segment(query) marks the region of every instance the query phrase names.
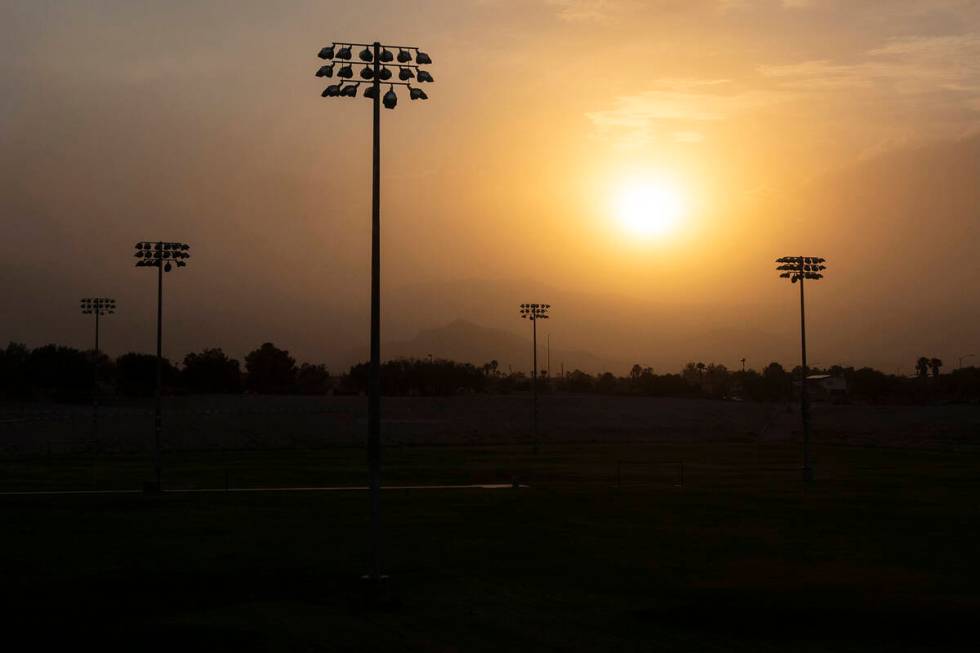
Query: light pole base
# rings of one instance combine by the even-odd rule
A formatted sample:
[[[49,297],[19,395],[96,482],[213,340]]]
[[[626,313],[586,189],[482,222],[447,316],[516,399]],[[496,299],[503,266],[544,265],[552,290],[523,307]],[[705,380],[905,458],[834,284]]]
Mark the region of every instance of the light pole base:
[[[145,481],[143,485],[143,495],[159,495],[163,493],[162,486],[158,482],[152,481]]]
[[[398,602],[389,576],[383,574],[379,576],[365,573],[360,579],[357,601],[360,608],[367,610],[388,610],[397,606]]]

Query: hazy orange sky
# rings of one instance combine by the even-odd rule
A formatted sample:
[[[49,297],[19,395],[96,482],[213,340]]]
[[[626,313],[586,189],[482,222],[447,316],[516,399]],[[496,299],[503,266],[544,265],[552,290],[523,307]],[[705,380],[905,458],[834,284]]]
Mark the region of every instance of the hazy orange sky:
[[[206,346],[222,346],[237,357],[266,339],[337,369],[366,352],[370,194],[370,102],[320,98],[317,49],[339,39],[419,44],[434,58],[428,103],[403,101],[383,116],[384,341],[401,340],[460,318],[524,335],[516,305],[529,300],[555,304],[548,330],[567,349],[587,350],[615,365],[640,362],[668,372],[691,360],[793,364],[797,357],[798,296],[774,271],[773,258],[784,255],[819,255],[829,259],[828,276],[808,292],[811,360],[909,371],[918,355],[939,356],[953,367],[958,356],[980,350],[976,332],[980,267],[977,262],[980,145],[980,2],[961,0],[469,0],[414,2],[123,1],[57,2],[27,0],[0,6],[0,288],[0,340],[89,345],[91,327],[76,310],[79,296],[111,295],[121,307],[104,329],[106,351],[152,350],[155,291],[152,271],[132,267],[132,244],[141,239],[182,240],[193,245],[190,265],[166,277],[166,354],[173,359]],[[667,185],[683,198],[684,211],[672,231],[639,239],[616,219],[623,187],[650,181]]]

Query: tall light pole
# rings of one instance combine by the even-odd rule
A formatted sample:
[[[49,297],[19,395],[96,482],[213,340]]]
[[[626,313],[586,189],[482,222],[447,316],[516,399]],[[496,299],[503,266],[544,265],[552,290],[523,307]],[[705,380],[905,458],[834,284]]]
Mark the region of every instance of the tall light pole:
[[[99,393],[98,374],[100,355],[100,317],[115,313],[116,305],[115,299],[104,297],[93,297],[91,298],[81,298],[80,303],[81,313],[87,315],[94,315],[94,324],[95,330],[93,368],[93,435],[97,447],[99,438],[99,425],[98,421],[99,409]]]
[[[790,279],[792,283],[799,283],[800,291],[801,357],[802,361],[801,376],[801,415],[803,430],[802,458],[803,462],[803,481],[808,482],[813,480],[813,471],[809,451],[810,428],[809,401],[807,389],[807,376],[808,372],[806,348],[805,313],[804,280],[811,280],[815,281],[823,278],[822,271],[826,269],[825,258],[797,256],[795,257],[781,257],[775,261],[780,264],[776,269],[781,272],[780,277]]]
[[[371,283],[371,299],[369,389],[368,454],[371,523],[370,536],[370,569],[367,579],[374,581],[381,581],[381,527],[380,514],[381,458],[380,415],[381,407],[380,352],[380,108],[395,109],[398,98],[393,86],[406,86],[411,100],[427,100],[428,96],[422,89],[410,83],[413,79],[420,83],[430,83],[434,81],[430,73],[420,67],[432,63],[430,56],[413,46],[384,45],[377,41],[371,44],[345,42],[332,44],[321,49],[317,57],[329,62],[316,71],[316,77],[340,78],[339,83],[326,86],[321,97],[356,97],[361,81],[351,81],[355,74],[351,63],[353,47],[361,48],[357,57],[366,65],[358,72],[366,85],[363,96],[371,99],[373,107],[373,142]],[[389,89],[382,97],[381,84],[389,85]],[[398,69],[398,81],[390,81],[394,75],[393,69]]]
[[[551,304],[542,304],[530,303],[520,305],[521,318],[530,320],[532,327],[532,380],[531,384],[532,396],[532,426],[533,448],[534,453],[538,452],[539,443],[538,438],[538,381],[536,335],[536,324],[538,320],[550,318],[547,314]]]
[[[153,452],[154,482],[145,486],[146,492],[157,493],[162,491],[161,437],[162,423],[161,397],[162,391],[162,308],[163,274],[170,271],[175,267],[185,267],[190,256],[187,243],[158,241],[142,241],[135,244],[135,257],[137,258],[136,267],[155,267],[158,271],[158,282],[156,346],[156,372]]]
[[[962,369],[963,363],[963,361],[967,359],[975,356],[976,355],[971,353],[971,354],[964,355],[959,357],[958,365],[958,369]]]

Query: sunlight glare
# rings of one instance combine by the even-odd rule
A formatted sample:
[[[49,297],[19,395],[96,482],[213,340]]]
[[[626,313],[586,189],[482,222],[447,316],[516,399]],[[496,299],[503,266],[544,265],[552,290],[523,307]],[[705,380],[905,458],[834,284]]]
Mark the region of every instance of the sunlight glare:
[[[632,182],[619,189],[616,200],[616,215],[622,227],[631,235],[641,237],[661,236],[673,230],[683,215],[685,206],[682,195],[675,186],[662,182]]]

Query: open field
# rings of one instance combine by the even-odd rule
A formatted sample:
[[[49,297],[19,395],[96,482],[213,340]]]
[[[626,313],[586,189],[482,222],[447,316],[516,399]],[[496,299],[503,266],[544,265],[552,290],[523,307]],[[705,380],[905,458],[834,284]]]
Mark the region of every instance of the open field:
[[[767,408],[705,401],[704,423],[670,435],[653,426],[634,439],[598,431],[589,443],[584,426],[562,439],[552,423],[540,455],[524,444],[422,445],[388,436],[386,484],[526,483],[527,488],[498,490],[390,491],[383,495],[390,598],[381,608],[367,606],[357,578],[366,568],[366,492],[228,493],[162,495],[0,496],[0,575],[4,580],[9,632],[29,633],[36,646],[97,644],[102,650],[225,650],[554,651],[760,651],[977,650],[975,616],[980,608],[980,450],[938,436],[966,428],[930,431],[941,446],[922,448],[847,445],[845,437],[827,437],[816,450],[817,482],[805,491],[799,481],[797,444],[792,439],[792,421],[753,435],[715,424]],[[166,486],[176,489],[305,485],[364,485],[364,452],[357,446],[316,448],[169,450],[164,458]],[[148,459],[140,452],[53,454],[21,452],[3,459],[0,489],[124,489],[138,487],[149,475]],[[386,415],[406,419],[405,404],[389,399]],[[453,400],[425,400],[451,409]]]
[[[708,400],[587,395],[549,395],[540,399],[542,441],[565,442],[717,442],[790,441],[799,439],[799,415],[797,406]],[[365,397],[239,396],[165,397],[164,446],[174,450],[316,448],[362,444],[366,432],[367,402]],[[444,397],[386,397],[383,402],[383,435],[390,444],[495,444],[527,442],[530,422],[527,394]],[[975,405],[907,406],[833,405],[817,403],[812,407],[815,435],[823,443],[980,450],[980,407]],[[93,445],[92,407],[43,404],[0,404],[0,455],[88,451]],[[152,402],[116,402],[100,409],[99,447],[110,452],[138,452],[146,449],[152,433]]]

